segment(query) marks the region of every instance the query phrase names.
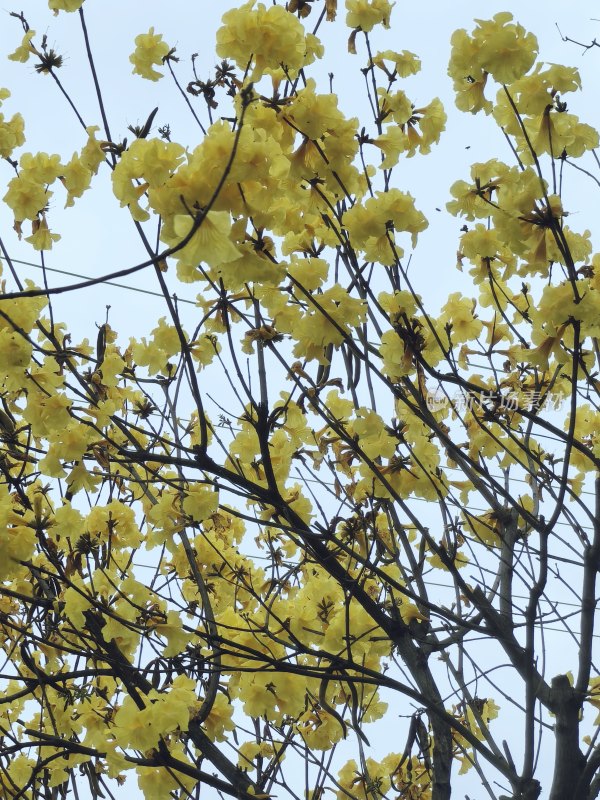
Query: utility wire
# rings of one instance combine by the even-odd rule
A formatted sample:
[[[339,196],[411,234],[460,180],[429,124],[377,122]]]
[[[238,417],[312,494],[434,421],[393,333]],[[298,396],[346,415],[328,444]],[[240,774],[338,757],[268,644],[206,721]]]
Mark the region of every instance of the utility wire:
[[[55,268],[43,267],[39,264],[14,258],[9,259],[14,263],[32,267],[46,271],[86,280],[92,279],[89,275],[80,274]],[[163,293],[137,287],[108,280],[102,285],[107,285],[164,299]],[[178,297],[177,302],[188,304],[195,306],[198,304],[194,301]],[[5,257],[0,255],[0,261],[8,261]]]
[[[91,276],[83,274],[55,268],[43,267],[42,265],[16,258],[9,259],[14,263],[71,277],[79,278],[85,280],[89,280]],[[105,284],[111,286],[160,298],[163,298],[163,294],[158,292],[112,281],[106,281]],[[545,434],[538,433],[537,438],[547,439],[553,441],[560,441],[555,437]],[[196,302],[188,299],[178,297],[178,302],[197,306]],[[491,367],[481,364],[472,364],[471,367],[492,371]],[[469,511],[484,511],[484,509],[480,509],[473,507]],[[585,490],[581,494],[592,495],[594,493]],[[9,261],[4,256],[0,255],[0,261]],[[517,478],[513,480],[525,483],[526,481]],[[306,482],[310,482],[310,479],[303,478]],[[562,526],[570,523],[562,522]],[[419,500],[425,500],[422,498],[413,498]],[[455,471],[461,472],[456,467]],[[313,481],[321,483],[322,481]]]

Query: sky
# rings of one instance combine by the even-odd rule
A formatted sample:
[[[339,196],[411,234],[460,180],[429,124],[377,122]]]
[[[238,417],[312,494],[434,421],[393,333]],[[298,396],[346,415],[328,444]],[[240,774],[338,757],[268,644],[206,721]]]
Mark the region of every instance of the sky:
[[[583,77],[584,94],[577,97],[572,108],[585,121],[600,128],[600,108],[597,79],[600,50],[583,51],[581,47],[561,41],[560,33],[585,43],[600,35],[596,2],[497,2],[493,0],[426,1],[411,3],[399,0],[393,12],[391,29],[375,34],[376,49],[409,49],[421,57],[424,70],[405,84],[408,94],[424,104],[439,95],[449,114],[447,132],[429,157],[404,161],[394,177],[398,188],[410,191],[431,223],[412,258],[411,275],[431,306],[440,305],[459,280],[455,267],[460,222],[443,212],[453,181],[467,177],[470,163],[497,156],[509,158],[510,154],[491,120],[459,114],[453,107],[452,85],[446,74],[450,35],[455,28],[472,27],[473,18],[486,18],[502,10],[512,11],[520,22],[538,36],[542,60],[577,65]],[[129,136],[127,126],[143,123],[151,110],[158,105],[157,125],[170,124],[174,139],[192,147],[199,142],[199,132],[191,123],[182,99],[167,76],[156,85],[132,75],[128,59],[135,36],[153,26],[177,52],[181,60],[176,69],[184,86],[191,78],[190,55],[197,52],[196,67],[200,78],[210,76],[215,67],[214,39],[222,13],[237,3],[202,0],[128,0],[87,0],[84,9],[114,141]],[[6,61],[3,56],[18,45],[22,34],[18,21],[7,16],[11,10],[23,11],[31,27],[65,58],[59,76],[88,124],[100,124],[77,16],[62,14],[52,19],[41,0],[20,0],[17,7],[4,5],[0,27],[0,85],[9,87],[14,95],[2,108],[8,116],[19,109],[26,118],[27,150],[60,153],[65,160],[84,143],[83,132],[50,77],[37,75],[31,63],[24,65]],[[95,189],[63,213],[58,201],[51,217],[63,238],[46,257],[48,267],[92,277],[133,265],[146,257],[128,217],[111,198],[109,181],[100,180]],[[59,297],[55,304],[57,318],[65,318],[78,336],[96,337],[94,323],[102,324],[110,304],[110,321],[126,341],[129,336],[147,334],[164,311],[162,301],[149,295],[99,286],[80,295]],[[318,70],[327,85],[327,72],[334,72],[333,86],[347,115],[361,115],[367,106],[356,80],[367,55],[360,50],[356,57],[347,54],[347,29],[335,23],[321,28],[328,56]],[[0,207],[1,234],[11,254],[22,260],[39,263],[39,255],[17,239],[6,205]],[[587,184],[582,180],[576,207],[568,209],[578,230],[593,225],[596,213],[588,198]],[[152,275],[142,273],[136,281],[121,281],[153,293],[157,288]],[[39,280],[39,270],[20,264],[21,276]],[[179,298],[194,300],[193,287],[178,287]],[[73,282],[67,275],[55,273],[55,286]],[[3,184],[8,180],[9,166],[1,164]],[[560,664],[560,636],[553,645]]]

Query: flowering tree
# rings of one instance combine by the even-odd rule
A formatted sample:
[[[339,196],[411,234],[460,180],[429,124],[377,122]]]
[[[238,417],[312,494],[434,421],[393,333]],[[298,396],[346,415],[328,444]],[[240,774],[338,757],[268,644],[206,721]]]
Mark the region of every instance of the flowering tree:
[[[565,97],[580,90],[578,70],[539,61],[537,39],[504,13],[453,34],[449,69],[459,110],[484,116],[506,136],[505,154],[477,164],[451,188],[447,210],[464,224],[458,243],[459,287],[440,309],[416,292],[409,255],[428,223],[396,169],[406,158],[426,156],[445,130],[446,114],[438,98],[424,102],[411,95],[409,78],[421,68],[416,54],[375,48],[381,29],[393,25],[390,0],[346,0],[345,14],[334,0],[245,5],[224,13],[213,76],[198,76],[153,28],[136,38],[132,72],[153,82],[167,76],[191,113],[195,148],[172,140],[168,124],[155,129],[155,112],[124,141],[112,140],[99,80],[83,0],[49,0],[51,10],[78,15],[98,110],[96,119],[84,119],[63,80],[62,58],[19,12],[12,15],[24,38],[9,58],[35,65],[82,126],[76,153],[28,153],[17,91],[1,90],[0,141],[4,210],[13,214],[15,232],[2,231],[3,278],[0,299],[0,628],[4,659],[0,683],[0,784],[4,798],[129,797],[135,779],[146,798],[444,798],[480,783],[491,798],[589,800],[600,795],[600,745],[593,707],[600,707],[594,615],[600,559],[599,405],[600,255],[592,255],[591,235],[565,223],[575,176],[598,186],[597,132],[569,110]],[[78,282],[56,282],[45,263],[72,206],[106,180],[148,254],[146,261]],[[165,314],[130,340],[107,321],[77,342],[52,310],[58,294],[90,300],[93,286],[129,274],[161,292]],[[346,22],[350,65],[363,76],[371,118],[348,117],[322,75],[328,60],[318,33]],[[11,251],[18,235],[42,255],[42,285],[22,281]],[[176,299],[182,291],[197,297],[192,315]],[[562,631],[559,653],[546,643],[555,627]]]

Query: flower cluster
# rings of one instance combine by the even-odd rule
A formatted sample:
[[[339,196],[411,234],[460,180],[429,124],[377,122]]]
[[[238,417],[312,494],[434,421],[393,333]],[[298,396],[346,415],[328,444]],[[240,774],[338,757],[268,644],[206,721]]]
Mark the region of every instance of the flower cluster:
[[[513,22],[513,16],[508,12],[499,12],[489,21],[479,20],[477,26],[471,34],[462,29],[455,32],[452,37],[452,50],[448,72],[454,83],[454,87],[457,94],[456,103],[461,110],[475,112],[484,109],[488,114],[491,109],[491,102],[485,98],[484,93],[488,75],[503,84],[509,84],[525,75],[534,63],[538,50],[537,38],[518,24]]]
[[[162,65],[166,56],[170,51],[169,45],[163,41],[162,34],[154,34],[154,27],[150,27],[148,33],[138,35],[135,40],[136,48],[130,57],[130,61],[133,65],[133,73],[152,81],[157,81],[164,76],[155,68]]]
[[[0,157],[5,158],[10,158],[14,150],[25,142],[24,127],[24,119],[20,113],[14,114],[10,119],[6,119],[3,113],[0,112]],[[10,96],[10,92],[5,89],[0,89],[0,105]]]

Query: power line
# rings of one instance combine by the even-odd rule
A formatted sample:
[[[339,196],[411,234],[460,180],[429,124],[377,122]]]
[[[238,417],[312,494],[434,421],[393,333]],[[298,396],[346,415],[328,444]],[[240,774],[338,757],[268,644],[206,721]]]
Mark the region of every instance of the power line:
[[[8,259],[4,256],[0,255],[0,261],[10,262],[71,277],[87,280],[92,278],[88,275],[82,274],[56,268],[52,268],[24,260],[15,258]],[[164,299],[164,297],[162,293],[112,281],[107,281],[103,284]],[[547,434],[537,433],[537,438],[541,438],[556,442],[562,441],[556,437]],[[188,299],[177,297],[178,302],[197,306],[196,302]],[[491,367],[481,364],[471,364],[475,368],[484,369],[492,371]],[[581,494],[593,495],[593,493],[588,491],[583,490]],[[515,481],[526,483],[523,479],[513,478]],[[482,511],[485,509],[478,509],[473,507],[469,510],[476,511]],[[418,497],[413,499],[430,502]],[[558,524],[568,525],[569,523],[562,522]],[[453,469],[456,471],[461,472],[457,467]],[[311,479],[301,478],[307,482]],[[446,467],[446,469],[452,469],[454,468]],[[314,480],[314,482],[323,482]]]
[[[80,279],[91,280],[91,276],[54,268],[46,267],[39,264],[14,258],[9,259],[14,263],[32,267],[42,270]],[[113,281],[105,281],[103,285],[111,286],[165,299],[162,293],[154,291],[120,283]],[[177,297],[177,301],[180,303],[190,304],[196,307],[196,302],[183,298]],[[0,260],[9,262],[5,257],[0,255]]]
[[[581,604],[562,600],[554,600],[548,597],[541,597],[537,602],[547,604],[553,610],[559,607],[566,607],[581,610]],[[547,631],[572,634],[573,632],[565,628],[555,628],[543,623],[538,628]],[[445,589],[453,591],[455,587],[451,584],[445,584],[434,581],[427,581],[427,586]],[[140,562],[134,561],[133,566],[137,569],[144,569],[156,571],[158,565],[152,565]],[[244,556],[256,561],[272,562],[268,556],[261,556],[254,554]],[[526,595],[515,594],[511,596],[513,600],[528,600],[531,598]],[[600,633],[593,634],[593,638],[600,639]]]
[[[92,280],[91,276],[87,275],[45,266],[31,262],[15,258],[8,259],[0,254],[0,261],[5,261],[32,267],[41,270],[85,280]],[[162,293],[129,285],[107,280],[103,282],[103,285],[110,286],[165,299]],[[497,372],[494,368],[488,365],[473,363],[469,365],[476,369],[481,369],[490,372]],[[184,298],[177,296],[177,302],[196,306],[197,302]],[[554,437],[544,434],[538,433],[536,438],[542,438],[554,441],[561,441]]]

